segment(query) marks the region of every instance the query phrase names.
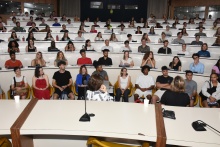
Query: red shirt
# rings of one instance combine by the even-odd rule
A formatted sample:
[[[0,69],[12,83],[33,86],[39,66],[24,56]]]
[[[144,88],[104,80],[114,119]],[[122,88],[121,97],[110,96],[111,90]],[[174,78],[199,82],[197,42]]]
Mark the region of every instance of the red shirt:
[[[90,33],[97,33],[97,30],[91,30]]]
[[[5,62],[5,67],[8,68],[21,67],[23,66],[20,60],[17,60],[13,61],[10,59]]]
[[[88,64],[92,64],[92,60],[90,58],[84,57],[86,58],[78,58],[77,63],[79,65]]]

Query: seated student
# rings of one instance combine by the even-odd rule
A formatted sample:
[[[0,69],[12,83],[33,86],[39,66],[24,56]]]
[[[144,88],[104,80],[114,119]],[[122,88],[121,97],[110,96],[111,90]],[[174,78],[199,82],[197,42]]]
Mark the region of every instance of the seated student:
[[[214,20],[213,25],[210,29],[215,30],[219,29],[218,28],[216,20],[215,22]]]
[[[132,35],[131,34],[127,34],[127,40],[130,42],[134,41],[132,39]]]
[[[168,47],[169,42],[167,41],[169,40],[166,40],[163,42],[164,46],[160,48],[159,47],[158,54],[172,54],[172,52],[171,48]]]
[[[42,23],[39,24],[39,26],[47,26],[46,22],[45,24],[45,19],[43,17],[41,20]]]
[[[208,51],[208,47],[207,43],[203,43],[202,47],[201,45],[201,49],[202,50],[198,51],[199,56],[202,57],[211,57],[210,54],[209,50],[208,52],[207,49]]]
[[[46,66],[46,63],[44,59],[43,60],[43,56],[41,52],[37,52],[36,55],[35,59],[32,60],[31,65],[32,66],[37,66],[37,65],[42,67]]]
[[[107,25],[107,29],[103,31],[105,32],[103,33],[112,33],[112,30],[110,25]]]
[[[147,34],[151,35],[155,35],[154,27],[152,26],[150,29],[149,33]]]
[[[91,74],[94,75],[100,75],[101,76],[103,80],[109,81],[108,75],[106,71],[104,70],[103,70],[102,66],[98,61],[94,60],[93,62],[93,66],[94,66],[96,70]]]
[[[75,51],[75,49],[74,45],[72,41],[69,41],[65,47],[65,51]]]
[[[32,40],[28,40],[28,44],[25,49],[26,52],[37,52],[37,49],[34,45],[34,41]]]
[[[15,27],[11,30],[9,31],[22,32],[26,32],[26,30],[22,27],[20,27],[20,22],[17,21],[16,23],[16,27]]]
[[[180,106],[185,107],[190,105],[190,98],[188,94],[186,93],[185,92],[185,83],[183,78],[179,76],[176,76],[173,81],[171,85],[171,86],[170,90],[166,90],[162,96],[160,102],[162,104],[172,106]]]
[[[174,56],[172,62],[171,61],[169,65],[170,69],[172,69],[176,71],[181,71],[181,67],[182,65],[180,60],[178,56]]]
[[[115,33],[112,33],[109,40],[114,42],[118,42],[118,38],[117,40]]]
[[[213,45],[212,43],[212,46],[220,46],[220,37],[219,35],[216,39],[216,40]]]
[[[2,17],[0,17],[0,31],[5,32],[7,31],[7,28],[6,28],[4,23],[2,21]]]
[[[48,52],[59,51],[58,47],[57,49],[56,46],[55,41],[51,41],[51,45],[52,46],[48,47]]]
[[[139,98],[141,98],[143,95],[145,99],[146,98],[150,100],[152,97],[152,89],[154,89],[155,84],[154,80],[152,76],[148,74],[150,70],[150,67],[146,65],[141,68],[141,71],[143,74],[137,77],[135,84],[135,87],[136,89],[134,93],[134,100],[137,102]]]
[[[214,35],[213,36],[213,37],[217,37],[220,36],[220,27],[218,27]]]
[[[62,24],[58,23],[58,19],[56,18],[54,19],[55,23],[51,25],[54,26],[62,26],[60,25]]]
[[[128,66],[131,67],[129,66],[133,67],[134,65],[134,63],[131,57],[129,57],[129,51],[124,51],[124,54],[123,59],[120,60],[120,65],[123,66]]]
[[[113,97],[108,94],[110,93],[108,93],[105,85],[103,85],[103,77],[102,79],[101,75],[95,75],[97,74],[93,75],[92,75],[89,80],[88,85],[88,89],[86,94],[87,96],[87,100],[96,101],[113,101],[114,99]]]
[[[146,40],[146,43],[150,43],[151,41],[147,33],[144,33],[141,39],[141,40],[144,39]]]
[[[135,22],[134,21],[130,21],[130,24],[127,26],[130,28],[135,28],[135,23],[134,25]]]
[[[36,40],[34,36],[33,32],[29,32],[28,34],[28,38],[27,36],[26,41],[30,40],[34,40],[35,41]]]
[[[41,66],[37,66],[35,70],[35,73],[32,79],[33,91],[34,94],[36,98],[45,100],[49,100],[50,98],[49,82],[48,76],[45,74],[44,73],[43,68]]]
[[[151,68],[155,68],[156,62],[154,58],[154,55],[152,51],[149,51],[148,53],[147,51],[143,57],[141,67],[145,66],[146,65],[150,67]]]
[[[189,67],[191,71],[196,73],[203,74],[204,72],[204,68],[205,68],[203,63],[199,62],[199,57],[200,57],[198,53],[194,53],[192,56],[192,57],[194,61],[194,62],[190,64],[190,67]]]
[[[120,34],[127,34],[127,31],[124,30],[125,26],[123,25],[121,25],[120,28],[121,29],[117,32]]]
[[[62,24],[62,30],[59,31],[62,32],[70,32],[66,29],[66,25],[64,24]]]
[[[188,34],[186,30],[186,28],[183,28],[181,32],[183,36],[188,36]]]
[[[91,42],[88,38],[85,43],[84,49],[87,50],[94,50],[95,52],[93,45],[92,47]]]
[[[117,81],[118,81],[118,86],[116,90],[116,94],[115,99],[116,102],[119,102],[122,94],[123,94],[124,103],[125,102],[129,102],[128,98],[128,94],[129,96],[130,92],[132,89],[129,89],[129,88],[131,81],[131,77],[128,75],[127,70],[125,67],[123,67],[120,72],[120,76],[119,74]]]
[[[47,20],[48,21],[54,21],[54,17],[51,13],[49,17]]]
[[[27,22],[26,26],[31,26],[33,22],[33,16],[30,16],[30,20]]]
[[[45,29],[40,30],[39,32],[51,32],[53,31],[49,28],[51,27],[47,25],[46,24]]]
[[[43,39],[46,41],[55,41],[52,35],[51,36],[51,32],[47,32],[46,37]]]
[[[200,95],[202,99],[202,103],[204,107],[212,107],[214,108],[219,107],[220,101],[220,83],[218,81],[218,75],[216,73],[212,73],[210,76],[210,81],[205,81],[204,86],[203,84],[202,89],[199,95]]]
[[[156,104],[157,101],[161,101],[160,100],[162,96],[166,90],[170,90],[172,81],[173,81],[173,77],[170,77],[168,74],[168,68],[166,66],[162,66],[161,71],[162,69],[162,75],[158,76],[156,80],[156,86],[157,90],[152,97],[152,101],[151,102],[152,104]]]
[[[186,92],[189,96],[190,100],[190,107],[193,107],[194,105],[194,101],[197,94],[197,84],[193,79],[192,81],[193,73],[193,72],[189,70],[186,71],[185,88],[185,94]]]
[[[125,46],[121,47],[120,52],[127,51],[132,52],[132,50],[130,46],[129,45],[129,41],[127,39],[124,43]]]
[[[8,39],[9,43],[11,41],[20,41],[20,40],[17,36],[16,32],[12,31],[11,35]]]
[[[10,59],[5,62],[5,68],[10,69],[16,67],[22,68],[23,66],[20,60],[16,60],[16,57],[15,52],[11,51],[10,52]]]
[[[138,52],[145,53],[146,53],[150,51],[150,47],[146,45],[146,40],[144,38],[141,40],[141,44],[138,48]]]
[[[68,32],[64,32],[63,37],[62,36],[61,41],[71,41],[70,37],[68,36]]]
[[[63,14],[60,20],[61,21],[67,21],[66,15],[64,14]]]
[[[182,33],[180,32],[177,33],[177,38],[172,41],[172,44],[185,44],[185,42],[182,38],[181,40],[182,36]]]
[[[187,56],[190,54],[186,49],[187,44],[186,46],[186,44],[182,44],[182,50],[177,53],[178,54],[183,54]]]
[[[81,58],[78,58],[77,61],[77,65],[89,64],[92,65],[92,61],[91,58],[86,57],[86,50],[82,49],[80,50]]]
[[[14,95],[19,95],[20,97],[20,99],[25,99],[27,96],[28,90],[27,92],[28,85],[26,77],[21,75],[21,71],[20,67],[14,67],[14,71],[15,75],[12,79],[11,82],[11,90],[13,91]]]
[[[200,37],[200,35],[196,35],[195,38],[196,40],[191,42],[191,45],[202,45],[204,43],[201,41],[199,41]]]
[[[20,52],[19,47],[19,43],[18,45],[17,41],[10,41],[8,44],[8,53],[12,52],[10,51],[16,52]]]
[[[64,99],[64,94],[68,94],[66,95],[72,100],[74,100],[74,95],[70,88],[71,85],[73,84],[72,77],[69,71],[65,70],[66,62],[64,61],[60,61],[57,66],[59,67],[59,71],[56,71],[53,76],[52,85],[55,89],[55,91],[53,95],[53,99]]]
[[[95,20],[93,25],[92,26],[96,27],[100,27],[97,23],[97,21]]]
[[[92,25],[91,28],[90,33],[97,33],[97,30],[96,30],[94,25]]]
[[[205,29],[205,27],[203,27],[203,23],[201,22],[199,22],[199,26],[197,27],[196,28],[196,29],[200,29],[201,28]]]
[[[62,51],[59,51],[57,54],[56,59],[54,61],[54,66],[57,67],[57,66],[60,61],[64,61],[66,64],[64,65],[68,65],[68,61],[65,57]]]
[[[138,25],[137,30],[135,33],[136,34],[142,34],[141,27],[139,26]]]
[[[12,22],[8,25],[15,27],[16,25],[17,20],[16,17],[12,17]],[[4,25],[5,27],[5,24]],[[11,29],[11,31],[12,31],[12,30]]]
[[[31,26],[30,28],[29,26],[28,32],[39,32],[39,28],[37,26],[36,28],[36,23],[34,21]]]
[[[103,65],[107,66],[112,65],[112,59],[108,57],[108,55],[109,49],[104,49],[102,50],[103,54],[103,57],[100,57],[98,61],[101,65]]]
[[[171,27],[169,28],[173,29],[177,29],[176,24],[177,23],[173,23]]]
[[[162,32],[161,34],[161,38],[158,39],[158,43],[162,43],[166,40],[167,40],[165,32]]]
[[[68,19],[67,22],[66,26],[71,27],[74,25],[71,23],[71,19]]]
[[[161,26],[161,24],[157,22],[155,28],[163,28],[163,26]]]
[[[85,97],[84,88],[87,86],[83,84],[85,84],[84,81],[87,81],[87,83],[90,77],[90,75],[88,73],[87,69],[85,65],[83,65],[80,67],[79,74],[77,74],[76,81],[76,85],[75,83],[76,89],[77,94],[78,92],[78,100],[82,100],[86,98]],[[88,89],[87,87],[86,89]]]
[[[199,31],[197,34],[196,32],[194,36],[205,36],[206,38],[206,33],[203,32],[203,28],[201,27],[200,26]]]
[[[104,39],[102,37],[102,33],[100,32],[98,32],[96,37],[95,37],[94,41],[104,41]]]
[[[105,46],[104,46],[100,49],[103,51],[105,49],[107,49],[111,52],[113,52],[113,47],[111,46],[109,46],[109,40],[107,38],[105,41]]]
[[[78,31],[78,35],[75,39],[75,41],[84,41],[86,39],[82,36],[82,32],[80,31]]]
[[[84,25],[80,25],[79,30],[80,31],[83,33],[87,33],[86,32],[84,28]]]

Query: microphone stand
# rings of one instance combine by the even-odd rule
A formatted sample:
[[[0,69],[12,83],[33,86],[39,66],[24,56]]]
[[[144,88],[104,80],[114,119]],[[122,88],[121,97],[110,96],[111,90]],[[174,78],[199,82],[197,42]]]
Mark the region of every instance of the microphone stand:
[[[207,126],[209,127],[220,134],[220,131],[219,131],[211,126],[207,124],[201,120],[197,120],[197,122],[201,122],[201,123],[204,127]]]

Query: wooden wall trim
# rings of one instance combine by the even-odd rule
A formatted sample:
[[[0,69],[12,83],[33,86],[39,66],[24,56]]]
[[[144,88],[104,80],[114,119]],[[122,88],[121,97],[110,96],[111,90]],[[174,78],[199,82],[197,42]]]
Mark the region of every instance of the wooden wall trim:
[[[11,127],[10,129],[11,131],[11,135],[13,147],[19,147],[26,146],[31,147],[35,146],[33,144],[33,138],[30,136],[20,136],[20,129],[24,123],[35,106],[38,101],[38,100],[39,99],[33,98],[28,104],[22,112],[14,123]]]

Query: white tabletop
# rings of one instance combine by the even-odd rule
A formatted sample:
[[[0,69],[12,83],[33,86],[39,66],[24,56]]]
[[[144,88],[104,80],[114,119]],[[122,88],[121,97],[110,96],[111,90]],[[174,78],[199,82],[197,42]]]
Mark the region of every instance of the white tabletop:
[[[98,136],[120,138],[132,139],[139,140],[146,140],[156,142],[156,126],[155,109],[154,105],[150,105],[147,107],[141,104],[129,103],[103,102],[87,101],[87,113],[94,113],[96,117],[91,117],[91,122],[79,122],[79,118],[84,114],[84,101],[38,101],[38,102],[25,122],[22,127],[20,131],[22,135],[27,135],[31,134],[36,135],[48,135],[52,134],[61,135],[93,136]],[[144,135],[138,135],[139,133]]]
[[[167,138],[167,144],[178,145],[188,146],[201,147],[215,147],[220,146],[220,134],[217,134],[211,130],[207,127],[205,127],[207,131],[201,131],[203,132],[195,131],[192,126],[192,122],[199,120],[201,120],[218,130],[220,130],[220,109],[218,108],[207,109],[205,108],[199,108],[193,107],[195,108],[187,107],[181,107],[161,106],[167,110],[172,110],[175,112],[176,120],[165,118],[164,119],[165,126]]]
[[[1,120],[0,127],[0,135],[11,135],[10,128],[16,120],[20,114],[24,109],[29,102],[29,100],[20,100],[19,103],[17,103],[13,100],[0,100],[0,116]]]

